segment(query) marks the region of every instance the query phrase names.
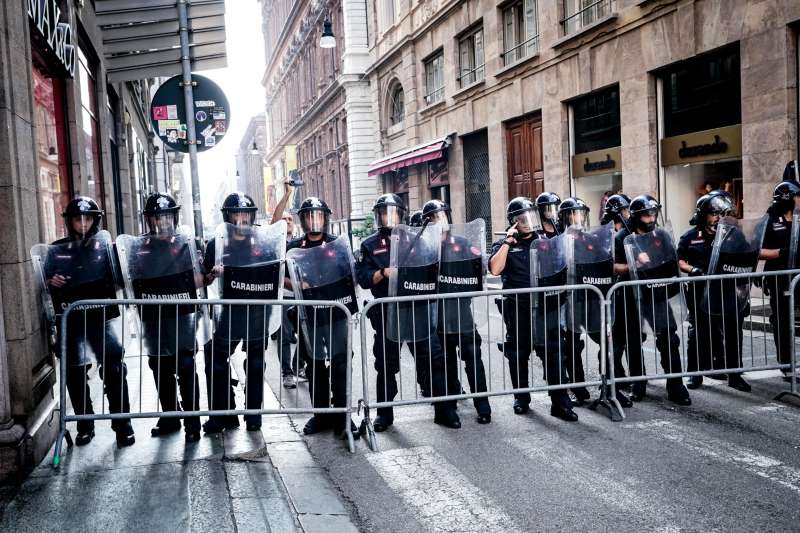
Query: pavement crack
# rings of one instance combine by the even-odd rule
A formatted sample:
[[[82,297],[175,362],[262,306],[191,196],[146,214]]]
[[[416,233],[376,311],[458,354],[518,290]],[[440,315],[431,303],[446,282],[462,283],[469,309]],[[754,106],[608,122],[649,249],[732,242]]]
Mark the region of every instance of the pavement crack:
[[[223,463],[222,468],[225,481],[225,487],[227,498],[229,514],[232,522],[233,531],[238,533],[238,527],[235,514],[233,503],[233,497],[231,489],[231,485],[229,479],[228,470]]]

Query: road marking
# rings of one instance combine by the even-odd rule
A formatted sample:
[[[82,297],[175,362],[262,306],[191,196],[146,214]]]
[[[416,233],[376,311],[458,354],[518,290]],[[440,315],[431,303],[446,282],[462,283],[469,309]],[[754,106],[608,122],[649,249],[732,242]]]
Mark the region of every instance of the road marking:
[[[676,531],[681,529],[672,522],[672,511],[659,505],[656,494],[646,494],[646,487],[633,475],[625,475],[620,481],[620,472],[602,468],[597,459],[579,447],[566,443],[564,439],[553,435],[526,435],[525,437],[511,440],[510,444],[528,458],[537,462],[554,472],[560,472],[567,480],[579,480],[582,486],[603,488],[594,492],[592,497],[600,499],[604,504],[614,507],[619,516],[627,521],[647,517],[647,529],[652,528],[652,521],[659,519],[667,522],[660,525],[658,531]]]
[[[681,445],[697,453],[727,464],[732,463],[753,474],[783,486],[795,492],[800,496],[800,470],[783,462],[776,458],[761,454],[756,451],[736,444],[711,437],[704,433],[696,432],[684,427],[678,427],[674,422],[663,420],[658,420],[627,425],[629,427],[646,431],[658,437]]]
[[[429,445],[412,448],[391,450],[365,455],[367,459],[391,489],[400,496],[416,517],[421,525],[431,532],[507,532],[520,531],[506,513],[444,458]]]

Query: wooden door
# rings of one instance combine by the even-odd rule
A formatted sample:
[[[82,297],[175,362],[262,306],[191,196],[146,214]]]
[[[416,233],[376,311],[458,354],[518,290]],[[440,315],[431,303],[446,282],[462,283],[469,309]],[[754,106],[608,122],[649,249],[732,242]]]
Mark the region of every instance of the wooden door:
[[[508,193],[508,199],[520,196],[534,198],[543,191],[544,185],[543,161],[542,152],[542,126],[540,117],[533,117],[507,125],[507,131]]]

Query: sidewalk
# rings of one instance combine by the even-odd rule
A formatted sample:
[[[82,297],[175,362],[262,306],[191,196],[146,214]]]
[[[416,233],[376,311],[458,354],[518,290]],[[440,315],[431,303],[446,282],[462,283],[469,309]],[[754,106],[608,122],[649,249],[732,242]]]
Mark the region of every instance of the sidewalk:
[[[185,445],[182,432],[166,437],[151,438],[149,432],[155,420],[134,420],[137,442],[129,448],[117,449],[108,420],[96,423],[96,437],[88,446],[67,449],[60,470],[52,469],[52,452],[17,490],[4,509],[0,523],[2,531],[182,531],[355,532],[348,511],[324,470],[315,464],[306,444],[287,415],[264,416],[261,433],[246,431],[244,427],[215,436],[204,436],[199,443]],[[339,445],[331,435],[331,445]]]

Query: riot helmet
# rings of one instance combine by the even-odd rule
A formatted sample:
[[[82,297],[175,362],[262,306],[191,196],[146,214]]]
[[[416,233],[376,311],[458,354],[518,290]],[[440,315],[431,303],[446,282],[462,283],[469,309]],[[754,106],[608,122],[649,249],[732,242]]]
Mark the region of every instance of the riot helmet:
[[[716,231],[716,227],[719,219],[724,216],[731,216],[735,214],[735,209],[732,198],[727,192],[716,190],[700,197],[697,202],[694,216],[690,222],[695,226],[704,227],[712,232]]]
[[[448,204],[438,199],[434,199],[425,203],[422,210],[423,219],[428,221],[430,223],[442,224],[443,231],[447,231],[452,223],[451,210]]]
[[[620,193],[609,196],[603,209],[603,214],[601,220],[601,224],[605,225],[611,222],[622,224],[623,226],[627,226],[627,221],[630,216],[630,198],[624,194]]]
[[[391,193],[380,195],[373,206],[373,210],[376,226],[380,229],[386,229],[390,230],[403,222],[406,210],[401,198],[398,195]]]
[[[423,214],[421,210],[418,210],[413,212],[409,218],[409,226],[414,227],[421,227],[423,224]]]
[[[782,176],[782,181],[789,181],[800,182],[800,170],[798,167],[798,160],[792,160],[787,163]]]
[[[171,195],[156,192],[152,194],[147,198],[143,212],[150,234],[156,234],[173,235],[178,227],[180,207]]]
[[[235,225],[254,225],[257,209],[253,200],[250,196],[240,192],[235,192],[228,195],[225,199],[222,205],[221,210],[224,222]],[[240,221],[242,217],[236,217],[236,213],[245,213],[247,222]]]
[[[72,239],[84,239],[90,237],[99,231],[103,211],[93,199],[87,196],[78,196],[68,203],[62,215],[67,233]]]
[[[568,197],[559,204],[558,211],[558,216],[561,226],[566,229],[572,226],[579,226],[585,229],[589,228],[589,216],[590,208],[584,201],[576,197]]]
[[[328,228],[331,211],[326,203],[322,200],[316,197],[308,197],[302,202],[298,211],[298,215],[300,219],[301,228],[305,234],[321,234],[326,232]]]
[[[783,181],[776,186],[773,192],[773,200],[772,204],[775,210],[780,214],[794,210],[795,207],[800,205],[800,184],[794,181]]]
[[[654,231],[658,225],[658,219],[661,209],[661,204],[653,197],[649,195],[641,195],[634,198],[630,204],[630,218],[634,228],[645,233]]]
[[[549,221],[555,227],[558,219],[558,208],[561,203],[560,197],[556,194],[552,192],[543,192],[536,197],[536,205],[538,209],[539,216],[542,222]]]
[[[529,199],[525,197],[516,197],[510,201],[507,207],[507,218],[510,225],[517,224],[517,229],[520,235],[524,237],[541,228],[536,209],[536,205]]]

